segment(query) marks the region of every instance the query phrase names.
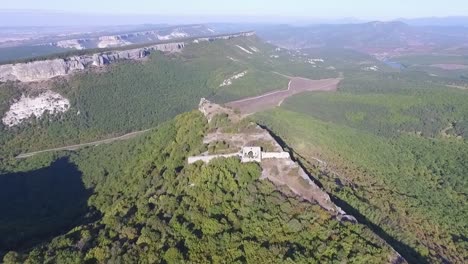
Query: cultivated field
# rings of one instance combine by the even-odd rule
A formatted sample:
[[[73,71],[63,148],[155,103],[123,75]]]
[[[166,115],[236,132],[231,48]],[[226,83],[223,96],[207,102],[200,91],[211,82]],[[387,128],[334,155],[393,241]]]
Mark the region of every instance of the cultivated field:
[[[307,91],[336,91],[337,85],[342,80],[338,78],[314,80],[298,77],[292,77],[286,90],[275,91],[258,96],[243,99],[227,103],[226,106],[239,110],[243,114],[250,114],[278,106],[288,97],[292,96],[292,95]]]

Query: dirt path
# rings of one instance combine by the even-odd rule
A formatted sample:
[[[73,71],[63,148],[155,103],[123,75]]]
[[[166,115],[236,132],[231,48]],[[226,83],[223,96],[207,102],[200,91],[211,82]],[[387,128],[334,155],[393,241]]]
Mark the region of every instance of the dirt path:
[[[267,93],[259,96],[251,97],[227,103],[226,106],[239,110],[242,114],[246,115],[272,108],[281,105],[284,100],[289,97],[296,94],[307,91],[336,91],[338,83],[342,80],[338,78],[314,80],[298,77],[293,77],[279,74],[290,79],[287,90],[281,90]]]
[[[130,139],[147,132],[152,129],[147,129],[145,130],[132,132],[124,135],[107,139],[91,142],[73,145],[66,146],[62,147],[54,148],[38,151],[21,154],[15,157],[18,159],[21,159],[26,158],[42,153],[58,151],[69,150],[75,150],[88,146],[96,146],[102,144],[107,144],[120,140],[125,140]]]

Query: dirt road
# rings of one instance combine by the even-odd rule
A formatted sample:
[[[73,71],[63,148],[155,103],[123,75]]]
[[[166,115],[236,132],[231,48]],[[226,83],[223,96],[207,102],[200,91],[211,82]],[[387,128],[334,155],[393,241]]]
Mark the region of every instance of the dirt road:
[[[102,144],[107,144],[120,140],[125,140],[136,137],[137,136],[149,131],[152,129],[147,129],[145,130],[132,132],[124,135],[107,139],[92,142],[73,145],[66,146],[62,147],[54,148],[38,151],[21,154],[15,157],[18,159],[26,158],[42,153],[58,151],[69,150],[75,150],[88,146],[94,146]]]
[[[267,93],[259,96],[247,98],[227,103],[226,106],[239,110],[242,114],[246,115],[278,106],[287,98],[296,94],[307,91],[336,91],[338,83],[342,80],[339,78],[314,80],[298,77],[294,77],[286,76],[290,78],[290,81],[286,90],[281,90]]]

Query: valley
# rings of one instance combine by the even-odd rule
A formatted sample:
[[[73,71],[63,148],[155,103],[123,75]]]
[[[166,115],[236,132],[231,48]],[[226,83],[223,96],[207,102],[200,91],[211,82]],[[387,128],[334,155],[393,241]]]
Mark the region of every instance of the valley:
[[[370,22],[357,24],[300,26],[272,25],[198,25],[164,26],[144,25],[87,34],[59,36],[49,35],[35,39],[19,39],[0,49],[0,189],[0,257],[6,263],[405,263],[465,263],[468,258],[467,242],[468,108],[466,55],[460,45],[467,38],[459,27],[443,35],[440,28],[410,26],[401,22]],[[61,51],[3,60],[3,49],[26,49],[45,41]],[[254,162],[243,162],[244,147],[259,150],[263,158]]]

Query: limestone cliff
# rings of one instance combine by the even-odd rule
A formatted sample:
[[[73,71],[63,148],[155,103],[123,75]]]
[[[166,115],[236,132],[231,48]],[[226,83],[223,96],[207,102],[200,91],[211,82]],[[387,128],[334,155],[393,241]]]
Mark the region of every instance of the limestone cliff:
[[[61,47],[62,48],[75,49],[80,50],[85,49],[83,46],[84,42],[85,43],[90,41],[87,39],[73,39],[71,40],[65,40],[59,41],[53,44],[53,46]]]
[[[115,51],[78,56],[74,56],[63,59],[59,58],[55,59],[29,62],[30,63],[24,63],[0,65],[0,82],[11,81],[30,82],[47,80],[57,76],[62,76],[85,69],[89,67],[101,67],[115,62],[121,60],[137,60],[146,57],[153,51],[173,52],[181,50],[186,45],[182,42],[176,42],[174,43],[160,44],[142,48],[119,51]]]
[[[131,42],[124,40],[126,39],[122,36],[119,35],[115,36],[103,36],[99,38],[98,48],[117,47],[119,47],[129,45],[131,44]]]
[[[112,35],[107,35],[75,39],[67,39],[49,43],[49,45],[65,48],[77,49],[96,48],[100,48],[119,47],[147,42],[151,42],[173,40],[192,37],[213,35],[217,32],[203,25],[187,25],[185,26],[172,27],[141,31],[135,31]]]
[[[0,65],[0,82],[12,81],[29,82],[42,81],[50,79],[54,77],[67,75],[76,72],[92,67],[100,67],[114,63],[120,60],[138,60],[146,57],[154,51],[171,52],[177,52],[181,50],[186,46],[185,42],[171,42],[173,43],[157,44],[141,48],[117,51],[104,52],[79,56],[73,56],[66,58],[61,58],[23,63]],[[252,36],[255,32],[242,33],[196,39],[195,43],[206,41],[212,41],[220,39],[227,39],[244,36]]]

